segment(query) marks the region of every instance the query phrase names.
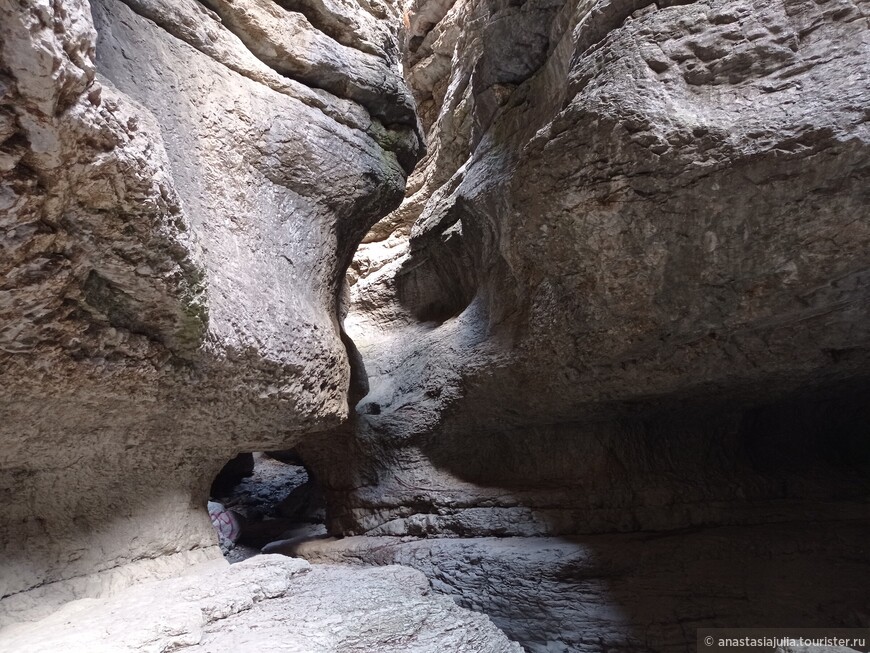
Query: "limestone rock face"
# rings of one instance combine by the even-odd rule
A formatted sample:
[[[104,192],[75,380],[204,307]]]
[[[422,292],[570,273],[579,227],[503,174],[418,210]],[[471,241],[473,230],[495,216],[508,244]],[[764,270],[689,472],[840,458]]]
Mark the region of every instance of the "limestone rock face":
[[[340,565],[310,565],[303,560],[265,555],[234,565],[164,581],[141,584],[109,599],[85,599],[73,602],[43,621],[8,628],[0,645],[0,652],[38,653],[61,650],[85,653],[112,653],[150,651],[280,651],[284,653],[334,653],[357,652],[434,653],[444,651],[473,651],[477,653],[521,653],[523,648],[507,639],[486,616],[460,608],[449,598],[432,594],[424,574],[406,567],[392,566],[362,570]]]
[[[0,623],[37,618],[64,600],[116,593],[137,580],[166,576],[219,555],[205,509],[208,486],[223,464],[240,452],[295,449],[324,490],[330,534],[367,536],[303,544],[293,537],[272,547],[319,561],[409,565],[427,574],[431,587],[491,616],[534,653],[632,649],[680,652],[692,646],[697,626],[867,625],[870,386],[870,33],[868,0],[408,0],[0,0],[0,444],[0,558]],[[207,581],[200,575],[71,606],[35,626],[8,631],[18,651],[46,632],[52,649],[126,646],[226,650],[274,645],[282,650],[514,651],[490,623],[428,593],[420,574],[394,568],[362,571],[262,558]],[[145,613],[141,628],[105,631]]]
[[[771,0],[650,4],[620,1],[496,3],[467,0],[448,6],[434,2],[409,7],[408,76],[428,130],[428,154],[411,177],[405,203],[367,235],[352,269],[352,306],[345,325],[361,351],[371,390],[359,404],[353,459],[362,460],[353,479],[333,481],[337,491],[352,487],[361,511],[346,510],[343,525],[353,532],[387,531],[391,517],[443,518],[438,508],[473,493],[515,510],[528,503],[479,486],[556,489],[581,484],[587,491],[567,500],[587,513],[567,527],[586,530],[684,526],[706,519],[687,507],[699,500],[718,503],[775,497],[833,496],[838,488],[808,490],[806,477],[786,490],[759,472],[754,448],[789,442],[781,424],[762,433],[756,422],[793,409],[806,417],[788,455],[810,462],[825,411],[839,415],[842,434],[827,453],[866,467],[867,449],[842,416],[866,413],[859,388],[870,369],[868,167],[870,140],[866,117],[869,50],[866,3]],[[843,484],[863,494],[867,484],[846,472]]]
[[[329,488],[332,533],[391,537],[588,536],[606,533],[625,543],[627,561],[645,549],[629,544],[639,531],[679,534],[680,530],[733,525],[736,540],[749,542],[749,525],[820,522],[846,529],[823,564],[835,568],[863,544],[855,528],[866,524],[870,459],[866,430],[870,361],[870,202],[868,2],[756,0],[647,3],[617,0],[498,2],[459,0],[408,4],[405,66],[427,136],[427,154],[412,175],[403,205],[371,230],[352,265],[347,330],[358,346],[368,375],[369,393],[356,405],[356,424],[328,440],[308,440],[300,449]],[[721,608],[733,623],[804,622],[828,600],[804,591],[804,604],[776,614],[767,599],[748,591],[743,602]],[[649,635],[651,650],[681,650],[695,640],[690,631]],[[444,576],[435,562],[427,572],[446,590],[474,601],[463,580]],[[652,622],[631,599],[624,631],[640,637]],[[724,577],[740,564],[740,547],[706,566],[711,575]],[[865,626],[866,602],[850,593],[847,623]],[[571,650],[587,634],[580,626],[548,650]],[[362,542],[352,554],[360,560],[379,560],[379,545]],[[584,574],[609,576],[622,562],[594,562]],[[527,587],[519,584],[485,609],[520,600]],[[660,596],[654,585],[640,588],[637,603],[653,604]],[[466,555],[456,540],[445,540],[442,560]],[[569,588],[557,583],[541,592],[557,602]],[[858,568],[842,582],[859,587],[868,573]],[[499,567],[501,553],[480,551],[477,559]],[[607,596],[588,597],[588,610],[605,610]],[[682,615],[679,599],[667,597],[663,610]]]
[[[264,2],[213,4],[217,14],[196,2],[93,0],[18,2],[0,0],[0,267],[0,492],[5,507],[0,542],[0,620],[17,619],[51,607],[53,601],[87,595],[219,555],[205,509],[208,486],[223,463],[239,451],[292,446],[303,433],[334,427],[346,419],[349,366],[336,308],[346,266],[370,225],[397,206],[420,147],[412,100],[397,69],[396,28],[388,13],[353,18],[340,2],[333,18],[335,39],[312,27],[301,14]],[[274,26],[276,13],[295,31],[292,38]],[[304,61],[296,51],[306,34],[312,35]]]

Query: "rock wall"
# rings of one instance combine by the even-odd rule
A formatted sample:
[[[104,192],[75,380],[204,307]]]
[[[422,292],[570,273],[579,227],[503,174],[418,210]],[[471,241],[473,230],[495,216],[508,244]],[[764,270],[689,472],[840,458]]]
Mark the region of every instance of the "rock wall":
[[[578,500],[625,510],[646,502],[642,496],[620,496],[613,474],[623,468],[657,483],[667,474],[683,474],[693,502],[781,496],[757,474],[775,463],[774,447],[792,447],[783,460],[852,465],[835,484],[863,490],[868,450],[861,429],[868,372],[867,268],[870,261],[870,225],[867,218],[868,134],[865,108],[868,52],[866,3],[760,2],[701,2],[661,7],[628,2],[534,3],[465,2],[411,6],[405,56],[408,76],[428,130],[428,154],[412,175],[404,205],[371,230],[351,269],[351,309],[345,325],[362,353],[371,391],[357,406],[354,459],[368,459],[346,485],[360,501],[408,507],[385,487],[397,473],[409,476],[395,487],[467,480],[479,485],[552,486],[591,478],[609,489]],[[683,526],[697,519],[673,514],[670,498],[650,487],[650,502],[669,506],[665,522],[640,520],[635,526]],[[389,515],[347,512],[347,529],[362,533],[385,523]],[[830,438],[822,432],[830,419],[837,421]]]
[[[144,576],[160,576],[220,554],[205,509],[208,486],[223,463],[239,451],[292,446],[303,434],[337,426],[347,417],[350,371],[336,307],[344,273],[359,241],[371,225],[398,205],[421,146],[412,99],[397,69],[396,24],[387,5],[330,5],[323,17],[261,1],[226,3],[96,0],[0,2],[0,215],[3,277],[0,291],[0,492],[5,512],[0,538],[0,621],[43,614],[59,601],[107,591]]]
[[[0,538],[0,623],[39,617],[67,599],[112,593],[141,578],[166,576],[218,555],[205,510],[206,491],[221,465],[240,451],[297,448],[324,487],[332,535],[367,535],[304,545],[297,551],[316,561],[413,565],[428,575],[434,588],[490,615],[531,651],[686,650],[698,626],[868,625],[867,584],[870,353],[868,100],[870,4],[864,0],[709,0],[647,3],[636,0],[413,0],[402,6],[377,0],[0,0],[0,210],[3,277],[0,291],[0,492],[6,512]],[[191,584],[178,631],[196,645],[228,645],[197,588]],[[136,590],[98,609],[81,636],[93,640],[107,616],[136,604]],[[258,615],[289,609],[289,587],[282,583]],[[483,641],[494,650],[512,649],[486,622]]]
[[[356,407],[355,425],[320,441],[308,439],[301,450],[329,489],[332,533],[399,538],[560,537],[615,553],[590,556],[582,576],[626,579],[615,596],[570,579],[537,586],[535,564],[524,565],[512,585],[505,570],[478,583],[473,568],[516,570],[503,548],[456,539],[389,545],[365,537],[306,548],[310,558],[409,563],[427,571],[436,587],[482,609],[531,650],[682,650],[693,645],[695,627],[775,623],[867,625],[866,566],[848,562],[865,550],[870,462],[866,424],[870,345],[867,80],[870,76],[869,3],[772,0],[677,2],[584,1],[578,2],[456,0],[408,5],[405,68],[427,136],[427,154],[410,178],[405,202],[367,235],[351,268],[351,306],[345,326],[360,350],[370,389]],[[547,606],[576,601],[578,613],[621,612],[627,617],[614,629],[559,613],[527,625],[517,607],[537,602]],[[781,556],[791,561],[776,578],[785,594],[802,597],[782,607],[749,576]],[[639,533],[658,533],[673,546],[649,554],[661,577],[651,581],[636,564],[652,547]],[[694,617],[679,632],[664,624],[687,611],[682,594],[662,591],[669,579],[690,594]],[[706,575],[740,599],[717,599],[691,587]],[[836,581],[825,590],[802,584],[817,564]],[[807,549],[795,551],[791,543],[803,532],[822,532]],[[525,540],[516,545],[547,569],[548,562]],[[725,551],[705,548],[718,532],[731,542]]]

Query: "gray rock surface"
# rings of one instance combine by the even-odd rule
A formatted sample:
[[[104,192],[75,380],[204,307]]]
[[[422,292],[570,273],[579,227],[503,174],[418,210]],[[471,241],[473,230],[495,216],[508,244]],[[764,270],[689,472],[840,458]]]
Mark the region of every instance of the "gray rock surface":
[[[867,100],[870,53],[867,3],[758,1],[646,4],[635,2],[526,3],[520,6],[472,1],[411,6],[404,60],[427,132],[428,154],[411,177],[404,204],[369,233],[351,269],[351,307],[345,326],[361,351],[370,387],[345,444],[307,443],[340,507],[333,530],[398,535],[406,533],[521,534],[676,528],[706,523],[739,523],[837,515],[849,520],[866,509],[869,456],[862,431],[870,349],[867,272],[870,261]],[[326,464],[344,454],[348,465]]]
[[[500,2],[409,2],[404,60],[427,139],[427,154],[411,176],[403,205],[368,232],[351,268],[347,331],[359,347],[370,391],[356,406],[355,424],[299,447],[327,490],[333,534],[359,534],[351,558],[416,564],[441,589],[502,618],[497,623],[533,650],[681,650],[694,646],[694,624],[834,623],[866,627],[865,567],[844,562],[861,559],[870,496],[867,393],[870,388],[870,276],[870,135],[867,118],[870,47],[867,2],[758,0],[647,3],[616,0]],[[465,537],[588,537],[619,551],[587,573],[626,576],[618,594],[577,589],[568,578],[540,586],[537,565],[547,568],[547,540],[522,540],[530,565],[514,565],[519,554],[490,540],[470,543]],[[736,548],[708,553],[694,530],[727,526]],[[658,536],[676,551],[655,553],[662,577],[652,582],[638,566]],[[795,600],[742,590],[754,582],[741,568],[783,585]],[[782,579],[812,572],[817,557],[820,573],[839,579],[829,587],[795,586]],[[545,625],[524,623],[523,609],[537,600],[557,606]],[[720,594],[697,593],[681,574],[694,564],[696,585],[709,573]],[[611,630],[582,616],[622,612],[627,621]],[[781,555],[795,564],[774,581],[760,572]],[[452,539],[385,546],[379,537]],[[805,554],[791,550],[804,531],[815,534]],[[446,571],[456,559],[469,561],[456,575]],[[476,563],[486,567],[485,579],[470,570]],[[762,546],[745,534],[755,527]]]
[[[610,415],[609,406],[661,397],[774,398],[803,385],[847,378],[866,372],[868,229],[866,217],[868,135],[865,112],[868,50],[866,3],[701,2],[661,8],[627,2],[527,3],[521,8],[470,2],[455,5],[410,57],[410,78],[440,47],[457,54],[440,72],[448,87],[429,133],[429,153],[411,180],[405,205],[384,224],[405,224],[408,246],[389,238],[363,247],[355,267],[354,308],[347,324],[366,360],[374,401],[391,414],[411,400],[418,409],[407,420],[412,432],[426,431],[429,404],[437,413],[458,394],[473,396],[449,408],[457,427],[567,422],[584,415]],[[413,88],[419,99],[430,92],[431,80]],[[476,410],[486,400],[499,409],[498,415]],[[421,390],[443,397],[430,401],[416,399]],[[453,29],[458,11],[466,28]]]
[[[57,601],[101,592],[145,575],[161,575],[219,554],[205,510],[208,486],[221,465],[240,451],[288,448],[306,433],[333,427],[346,420],[349,367],[335,307],[347,264],[367,228],[401,201],[406,172],[418,156],[419,143],[405,105],[405,124],[385,125],[360,104],[284,77],[255,56],[215,15],[198,4],[108,0],[18,3],[0,1],[0,219],[3,249],[0,294],[0,491],[5,509],[0,541],[0,623],[44,612]],[[333,68],[332,80],[388,86],[395,95],[407,95],[401,79],[376,52],[371,70]],[[360,39],[374,38],[369,19]],[[395,30],[383,29],[385,48]]]
[[[219,15],[222,20],[258,58],[282,75],[319,87],[334,94],[360,103],[372,114],[391,124],[417,125],[413,101],[394,61],[343,45],[314,27],[302,13],[284,10],[272,0],[248,0],[244,2],[225,0],[207,0],[207,4]]]
[[[571,653],[616,650],[651,651],[693,651],[697,628],[770,627],[771,623],[830,628],[850,621],[854,625],[870,607],[865,589],[870,573],[865,561],[870,524],[865,521],[849,524],[799,523],[700,529],[670,532],[593,535],[568,538],[428,538],[353,537],[329,542],[310,542],[297,546],[294,552],[312,561],[412,566],[428,575],[434,590],[453,596],[461,606],[487,613],[495,623],[532,653]]]
[[[435,589],[483,611],[532,651],[686,650],[697,627],[802,623],[866,626],[870,389],[870,129],[870,4],[865,0],[574,0],[412,0],[403,4],[378,0],[0,0],[0,266],[0,496],[6,509],[0,540],[0,624],[44,615],[71,598],[120,595],[72,605],[42,622],[6,632],[23,646],[71,648],[129,635],[128,650],[262,648],[264,640],[286,650],[516,650],[485,619],[428,596],[421,575],[405,570],[311,569],[266,557],[237,565],[221,580],[186,579],[123,591],[137,580],[167,576],[219,555],[205,512],[206,489],[222,465],[240,451],[297,449],[326,495],[330,534],[369,536],[330,543],[286,536],[270,549],[320,560],[411,565],[426,573]]]
[[[362,569],[336,565],[312,566],[305,561],[279,556],[261,556],[238,564],[160,582],[142,584],[108,599],[84,599],[69,604],[51,616],[36,623],[13,626],[0,633],[0,652],[37,653],[62,650],[71,652],[106,653],[161,651],[212,652],[216,651],[304,653],[394,652],[521,653],[521,646],[508,640],[486,616],[462,609],[448,598],[432,594],[424,575],[409,568],[396,566]]]

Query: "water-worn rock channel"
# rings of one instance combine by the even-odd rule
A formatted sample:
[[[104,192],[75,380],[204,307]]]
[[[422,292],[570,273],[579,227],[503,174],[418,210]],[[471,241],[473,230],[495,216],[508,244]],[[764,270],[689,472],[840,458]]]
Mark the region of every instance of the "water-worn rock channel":
[[[697,629],[713,627],[870,627],[870,113],[870,1],[844,0],[0,0],[0,567],[0,651],[540,652],[695,651]],[[238,544],[219,541],[207,509],[209,499],[240,518]],[[259,466],[220,480],[225,463],[251,451]]]

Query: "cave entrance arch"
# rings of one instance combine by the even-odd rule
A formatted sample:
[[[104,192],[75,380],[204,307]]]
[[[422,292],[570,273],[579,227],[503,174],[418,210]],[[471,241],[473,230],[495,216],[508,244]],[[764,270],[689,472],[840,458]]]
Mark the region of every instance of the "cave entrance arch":
[[[227,462],[213,480],[209,494],[208,509],[224,555],[231,562],[238,562],[263,552],[291,554],[294,546],[304,540],[326,536],[326,511],[323,493],[313,473],[295,450],[265,452],[242,452]]]

